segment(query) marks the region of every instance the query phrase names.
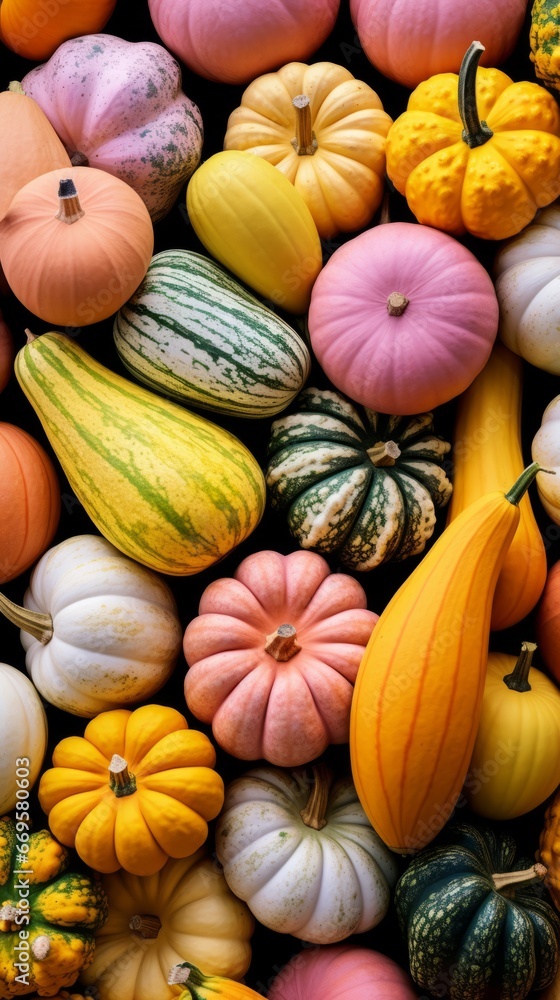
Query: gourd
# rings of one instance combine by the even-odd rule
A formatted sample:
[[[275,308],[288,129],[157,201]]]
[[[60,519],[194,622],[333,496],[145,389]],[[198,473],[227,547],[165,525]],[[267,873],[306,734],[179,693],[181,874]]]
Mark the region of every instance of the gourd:
[[[531,222],[537,210],[554,201],[560,193],[560,111],[553,96],[537,83],[524,81],[514,82],[499,69],[476,68],[484,46],[474,41],[467,50],[458,76],[450,73],[438,74],[419,84],[410,96],[407,107],[390,128],[386,141],[387,174],[397,190],[405,196],[410,209],[419,222],[459,236],[467,232],[482,239],[501,240],[515,235]]]
[[[444,470],[444,458],[451,446],[435,433],[431,412],[407,418],[366,411],[362,415],[351,402],[334,391],[308,388],[298,396],[296,411],[273,422],[269,444],[266,480],[272,510],[285,513],[290,531],[303,548],[316,550],[326,555],[334,552],[342,565],[352,570],[367,571],[391,559],[400,560],[422,552],[434,529],[437,508],[445,506],[451,494],[452,486]]]
[[[544,410],[540,426],[534,436],[531,445],[531,451],[533,460],[541,464],[553,475],[542,474],[538,475],[536,481],[540,501],[547,514],[555,524],[560,524],[560,435],[558,424],[560,417],[560,395],[553,398]]]
[[[11,376],[13,367],[14,347],[13,339],[10,328],[4,318],[0,309],[0,393],[4,390]]]
[[[74,36],[100,31],[109,19],[115,7],[116,0],[69,0],[62,2],[45,3],[45,0],[3,0],[0,11],[0,40],[9,48],[23,58],[36,61],[48,58],[62,42]]]
[[[348,69],[331,62],[317,62],[310,66],[300,62],[290,62],[274,73],[268,73],[253,80],[242,94],[241,103],[229,116],[223,148],[248,150],[264,158],[287,176],[306,201],[321,237],[327,239],[339,233],[361,229],[369,223],[381,203],[384,187],[385,163],[385,138],[392,121],[375,91],[365,83],[355,79]]]
[[[181,89],[181,70],[175,59],[160,45],[148,41],[130,42],[109,34],[89,34],[70,39],[59,46],[46,64],[34,68],[22,78],[22,88],[40,106],[71,156],[73,164],[104,170],[126,182],[140,195],[154,223],[165,216],[174,204],[181,188],[200,161],[203,138],[203,124],[199,108]]]
[[[158,873],[149,877],[135,876],[122,871],[104,877],[102,881],[109,903],[109,920],[97,934],[94,960],[80,978],[86,990],[93,987],[99,1000],[170,1000],[177,995],[177,989],[167,985],[168,972],[175,965],[185,961],[184,955],[207,975],[239,980],[247,972],[251,959],[251,937],[254,927],[254,921],[247,906],[232,893],[214,859],[201,848],[191,857],[178,860],[170,859]]]
[[[119,356],[132,375],[153,389],[181,402],[232,416],[259,418],[274,415],[286,407],[305,383],[311,363],[307,346],[295,330],[252,295],[215,262],[195,252],[169,249],[154,255],[143,280],[131,298],[116,314],[113,329],[115,344]]]
[[[38,693],[26,675],[16,668],[5,663],[0,663],[0,684],[2,691],[2,699],[0,703],[0,729],[3,734],[0,755],[0,815],[15,809],[18,800],[18,788],[31,789],[38,779],[47,747],[48,729],[47,717]]]
[[[400,878],[395,891],[395,908],[402,932],[407,940],[411,976],[421,989],[439,993],[443,985],[450,1000],[458,1000],[466,995],[475,1000],[483,1000],[490,996],[503,1000],[507,997],[525,998],[530,991],[543,989],[553,980],[558,964],[559,917],[539,891],[546,870],[542,864],[533,864],[527,859],[516,859],[516,842],[509,832],[462,823],[449,828],[441,842],[417,855]]]
[[[524,468],[521,440],[523,370],[521,360],[498,340],[484,368],[458,400],[455,420],[453,452],[454,460],[453,491],[448,509],[448,523],[483,493],[495,489],[505,489]],[[544,588],[547,572],[547,559],[543,539],[533,512],[529,495],[525,494],[519,504],[520,520],[500,571],[492,605],[491,630],[505,629],[522,620],[534,609]]]
[[[79,975],[92,962],[95,944],[94,935],[107,919],[107,900],[100,882],[89,873],[68,871],[70,853],[44,829],[29,831],[29,813],[22,810],[16,813],[16,820],[4,815],[0,820],[0,885],[2,889],[2,904],[0,908],[0,992],[3,997],[21,996],[37,991],[43,996],[49,996],[74,983]],[[27,851],[19,850],[24,842],[27,846]]]
[[[180,1000],[214,1000],[220,996],[227,1000],[258,1000],[262,995],[241,983],[218,976],[208,976],[190,962],[183,962],[176,965],[170,970],[167,984],[184,987],[180,995]]]
[[[267,994],[269,1000],[300,1000],[304,997],[319,997],[323,1000],[347,1000],[349,986],[362,1000],[411,1000],[416,996],[409,978],[404,969],[386,955],[369,947],[363,947],[353,944],[343,944],[302,950],[294,955],[275,977]]]
[[[548,571],[543,591],[536,611],[535,624],[536,639],[541,656],[549,672],[557,683],[560,683],[560,595],[559,591],[560,581],[560,559],[553,563]]]
[[[10,423],[0,422],[0,466],[2,473],[0,480],[0,583],[5,583],[19,576],[42,554],[51,542],[59,523],[61,506],[59,481],[52,460],[39,442],[27,431]]]
[[[560,374],[560,353],[556,329],[556,318],[560,311],[560,204],[555,202],[538,214],[536,218],[516,236],[507,241],[500,249],[494,259],[493,266],[496,293],[500,309],[499,337],[508,348],[534,366],[555,375]]]
[[[500,652],[489,653],[481,715],[464,792],[469,806],[475,813],[494,820],[508,820],[525,814],[541,805],[556,789],[560,782],[560,689],[543,673],[531,665],[536,643],[522,642],[519,657]]]
[[[543,823],[539,839],[538,859],[546,868],[545,883],[556,908],[560,910],[560,789],[557,789],[545,812]]]
[[[389,906],[390,892],[398,873],[396,861],[371,827],[359,805],[351,778],[343,777],[332,783],[332,776],[325,764],[314,765],[311,785],[305,772],[290,772],[272,768],[256,768],[233,780],[226,788],[224,807],[216,826],[215,839],[216,852],[228,884],[236,896],[244,900],[259,923],[279,933],[287,933],[306,941],[319,944],[335,943],[353,934],[368,931],[383,919]]]
[[[103,712],[87,724],[83,737],[69,736],[60,741],[53,752],[53,767],[43,773],[39,785],[39,801],[48,818],[50,829],[60,842],[75,849],[84,862],[99,872],[110,873],[122,868],[133,874],[148,876],[158,872],[169,857],[182,858],[192,855],[202,846],[208,835],[208,821],[216,817],[223,803],[223,781],[214,770],[215,750],[204,733],[189,729],[185,717],[173,708],[152,704],[131,711],[123,709]]]
[[[312,761],[331,743],[347,743],[353,683],[364,649],[378,616],[367,608],[367,596],[359,583],[344,573],[332,573],[326,561],[319,555],[301,550],[284,555],[270,550],[262,550],[245,557],[232,577],[214,579],[202,592],[198,616],[191,619],[185,632],[183,647],[189,668],[185,680],[185,696],[188,708],[201,721],[212,724],[213,738],[230,754],[244,760],[264,759],[279,766],[292,767]]]
[[[363,406],[386,414],[409,415],[427,412],[464,392],[485,364],[497,335],[499,308],[490,276],[471,252],[447,234],[411,223],[384,223],[350,239],[332,254],[313,285],[308,320],[311,348],[324,372],[335,387]]]
[[[265,18],[259,0],[247,0],[241,6],[227,7],[218,0],[149,0],[148,6],[155,29],[167,48],[176,54],[191,70],[205,78],[229,84],[243,83],[290,60],[305,59],[319,48],[334,28],[341,0],[309,0],[304,6],[297,0],[268,0]]]
[[[530,28],[529,32],[530,58],[534,65],[536,76],[547,86],[554,89],[560,89],[559,59],[560,55],[559,38],[560,25],[557,8],[544,0],[532,0]]]
[[[26,667],[35,687],[46,701],[64,711],[79,716],[91,717],[108,710],[148,700],[169,678],[181,649],[182,629],[173,593],[163,579],[122,554],[102,537],[88,534],[69,537],[47,551],[35,565],[24,598],[24,607],[19,607],[0,593],[0,612],[22,629],[21,641],[26,653]]]
[[[75,494],[100,532],[123,553],[152,569],[172,575],[190,575],[210,566],[247,537],[257,525],[263,513],[265,493],[263,475],[255,459],[236,437],[214,424],[134,384],[100,364],[71,339],[53,331],[31,340],[17,355],[15,365],[17,380],[37,413]]]
[[[370,638],[356,680],[350,718],[350,747],[352,774],[362,806],[375,829],[391,849],[406,854],[415,853],[432,840],[449,819],[460,796],[472,753],[481,714],[493,594],[500,568],[519,521],[519,501],[541,467],[535,462],[523,472],[507,493],[491,491],[472,503],[448,526],[386,605]]]
[[[72,328],[84,326],[104,320],[111,315],[129,298],[144,276],[153,252],[153,228],[148,211],[140,197],[129,185],[104,171],[82,166],[49,171],[24,185],[15,195],[5,216],[0,222],[0,258],[9,286],[25,308],[48,323]],[[32,269],[27,265],[31,254],[35,263]]]
[[[189,219],[198,238],[210,254],[261,296],[291,313],[302,314],[308,310],[312,286],[322,266],[322,251],[317,227],[303,198],[286,177],[265,160],[246,151],[226,150],[212,155],[195,171],[187,185],[186,202]]]
[[[15,193],[30,180],[43,173],[56,169],[71,166],[69,156],[48,119],[37,102],[25,94],[20,83],[13,80],[6,91],[0,93],[0,142],[3,152],[0,174],[0,219],[4,216]]]

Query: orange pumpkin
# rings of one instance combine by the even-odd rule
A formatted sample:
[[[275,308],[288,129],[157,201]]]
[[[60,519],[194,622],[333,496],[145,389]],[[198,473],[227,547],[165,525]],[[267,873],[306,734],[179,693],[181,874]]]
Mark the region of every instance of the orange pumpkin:
[[[8,582],[24,572],[48,547],[56,531],[60,515],[60,487],[53,463],[41,445],[26,431],[14,425],[2,422],[0,429],[0,583]]]
[[[0,4],[0,40],[9,48],[23,58],[39,61],[48,58],[62,42],[69,38],[100,31],[104,26],[113,12],[117,0],[3,0]]]
[[[14,347],[12,335],[10,329],[4,319],[0,310],[0,392],[6,387],[12,371],[14,354]]]

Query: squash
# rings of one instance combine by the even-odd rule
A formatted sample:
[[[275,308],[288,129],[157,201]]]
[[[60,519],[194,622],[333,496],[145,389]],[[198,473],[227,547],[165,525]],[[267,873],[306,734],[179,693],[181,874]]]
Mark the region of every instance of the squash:
[[[16,813],[16,819],[6,816],[0,817],[0,996],[7,998],[37,992],[46,997],[72,984],[93,959],[95,933],[105,922],[108,912],[107,899],[99,880],[89,873],[67,871],[71,854],[45,830],[29,831],[29,814],[25,809]]]
[[[540,464],[553,475],[543,473],[538,475],[536,480],[539,498],[544,509],[548,515],[555,524],[560,524],[560,434],[557,423],[560,419],[560,395],[553,398],[544,410],[540,426],[534,436],[531,445],[532,459]]]
[[[221,996],[226,1000],[258,1000],[263,996],[244,984],[222,977],[205,975],[195,966],[189,962],[183,962],[171,968],[168,977],[168,984],[184,987],[178,1000],[215,1000]]]
[[[5,389],[12,374],[14,353],[14,346],[13,339],[10,328],[4,318],[0,309],[0,393]]]
[[[255,925],[248,907],[231,892],[215,860],[202,849],[188,858],[168,861],[157,874],[147,877],[131,875],[122,871],[104,877],[102,881],[109,903],[109,918],[97,935],[93,962],[80,978],[83,986],[99,1000],[171,1000],[180,992],[167,984],[169,969],[185,960],[184,955],[208,976],[217,976],[238,980],[246,973],[251,960],[251,936]]]
[[[468,387],[487,361],[497,334],[499,309],[492,281],[483,266],[468,249],[446,234],[412,223],[384,223],[350,239],[332,254],[313,285],[308,320],[311,348],[324,372],[336,388],[367,408],[389,414],[408,415],[426,412],[454,398]]]
[[[560,89],[559,61],[560,57],[560,23],[557,7],[546,0],[532,0],[530,28],[529,32],[530,58],[534,65],[536,76],[548,87],[555,89]]]
[[[545,812],[544,819],[539,839],[539,849],[537,853],[537,858],[546,868],[545,883],[556,908],[560,910],[560,787],[555,793]]]
[[[2,0],[0,7],[0,40],[10,49],[25,59],[37,61],[47,58],[53,54],[56,48],[68,38],[100,31],[109,19],[115,7],[116,0],[63,0]]]
[[[60,842],[75,849],[85,863],[103,873],[115,872],[120,868],[137,875],[152,875],[162,868],[168,857],[183,858],[194,854],[207,839],[208,821],[216,817],[223,803],[223,781],[214,770],[215,750],[204,733],[189,729],[186,719],[173,708],[152,704],[131,711],[123,709],[101,713],[86,726],[83,737],[69,736],[60,741],[53,752],[53,767],[42,774],[39,785],[39,801],[48,818],[50,828]]]
[[[301,1000],[305,997],[319,997],[323,1000],[347,1000],[349,987],[362,1000],[415,1000],[416,994],[407,973],[393,960],[386,955],[371,948],[348,943],[302,950],[294,955],[275,977],[267,994],[268,1000]]]
[[[5,216],[0,222],[0,259],[10,288],[26,309],[47,322],[72,328],[99,322],[112,315],[133,293],[145,274],[153,252],[153,226],[146,206],[129,185],[104,171],[82,166],[49,171],[24,185],[15,195]],[[33,269],[28,266],[31,256],[34,263]]]
[[[560,683],[560,560],[556,560],[548,571],[543,591],[536,611],[535,626],[536,639],[542,659],[556,683]]]
[[[17,577],[30,567],[45,550],[51,542],[59,524],[61,505],[59,480],[52,461],[42,445],[27,431],[10,423],[0,422],[0,466],[2,473],[0,480],[0,583],[5,583]]]
[[[451,446],[435,433],[431,412],[406,419],[368,411],[362,413],[349,401],[334,391],[308,388],[298,396],[296,411],[273,422],[269,444],[266,478],[272,511],[286,512],[289,530],[302,547],[314,549],[327,555],[335,552],[341,564],[352,570],[367,571],[391,559],[401,560],[422,552],[433,532],[436,520],[436,508],[446,506],[453,488],[444,470],[444,458]]]
[[[395,908],[402,932],[407,940],[411,975],[420,988],[441,995],[444,989],[450,1000],[483,1000],[487,998],[523,1000],[531,990],[542,990],[553,980],[558,964],[558,940],[560,936],[560,919],[539,890],[546,870],[542,864],[533,864],[527,859],[516,859],[516,842],[509,833],[463,823],[450,827],[441,842],[418,855],[400,878],[395,891]]]
[[[467,774],[481,713],[487,658],[492,600],[498,574],[519,520],[518,503],[540,468],[535,462],[524,471],[507,493],[492,491],[470,504],[446,529],[386,605],[369,640],[357,676],[350,716],[350,748],[352,773],[360,801],[374,828],[391,849],[404,854],[416,853],[439,833],[453,812]]]
[[[493,267],[496,293],[500,309],[499,338],[512,351],[536,367],[555,375],[560,375],[560,352],[557,333],[557,318],[560,313],[560,202],[556,201],[538,214],[536,218],[517,235],[504,243],[495,257]]]
[[[363,652],[378,616],[367,608],[366,593],[357,581],[343,573],[332,573],[322,556],[301,550],[284,555],[264,549],[245,558],[237,568],[233,577],[214,580],[202,593],[198,616],[189,621],[182,645],[189,668],[185,680],[185,697],[189,710],[201,721],[212,724],[212,735],[224,750],[242,760],[264,759],[279,766],[291,767],[307,763],[323,752],[330,743],[347,743],[353,683]]]
[[[303,198],[286,177],[265,160],[246,151],[226,150],[212,155],[195,171],[187,185],[186,201],[188,216],[196,235],[210,254],[261,296],[291,313],[302,314],[308,310],[312,286],[322,266],[322,253],[319,235],[313,218]]]
[[[353,934],[368,931],[383,919],[389,907],[391,887],[395,884],[398,872],[396,861],[371,827],[358,802],[352,780],[346,776],[332,783],[332,776],[325,764],[314,765],[311,783],[305,772],[289,772],[271,768],[256,768],[233,780],[226,788],[224,807],[217,824],[215,836],[216,852],[228,884],[236,896],[244,900],[259,923],[279,933],[291,934],[307,942],[322,944],[335,943]]]
[[[123,555],[101,536],[77,535],[67,538],[47,551],[35,565],[24,598],[24,607],[19,607],[0,593],[0,613],[22,629],[21,640],[26,653],[26,667],[34,685],[45,700],[65,712],[89,718],[105,711],[144,701],[156,693],[170,677],[181,647],[182,629],[173,593],[161,578]]]
[[[181,70],[175,59],[160,45],[149,41],[129,42],[112,34],[89,34],[70,39],[59,46],[46,64],[34,68],[22,78],[22,87],[39,105],[69,152],[73,164],[104,170],[126,182],[140,195],[154,223],[170,212],[180,190],[200,161],[203,138],[203,125],[199,107],[181,91]]]
[[[459,75],[449,73],[437,74],[419,85],[410,96],[407,107],[390,128],[386,142],[387,174],[397,190],[405,196],[410,209],[418,221],[458,236],[467,232],[482,239],[501,240],[513,236],[531,222],[537,210],[554,201],[560,194],[560,111],[553,96],[538,84],[526,81],[514,82],[499,69],[476,69],[484,46],[474,41],[465,54]]]
[[[5,663],[0,663],[0,684],[2,691],[2,699],[0,703],[0,729],[2,736],[0,755],[0,815],[21,807],[22,792],[34,786],[39,776],[47,748],[48,728],[47,716],[37,691],[26,675],[16,668]]]
[[[287,406],[303,386],[308,375],[311,361],[306,344],[295,330],[252,295],[215,262],[195,252],[169,249],[154,255],[142,282],[132,297],[116,314],[113,329],[115,344],[120,358],[132,375],[155,391],[187,404],[234,416],[261,418],[276,414]]]
[[[290,60],[305,59],[319,48],[334,28],[341,0],[309,0],[303,5],[297,0],[268,0],[265,17],[259,0],[245,0],[242,5],[224,6],[222,0],[148,0],[149,11],[156,31],[166,46],[196,73],[205,78],[229,84],[243,83]]]
[[[556,789],[560,782],[560,690],[544,673],[532,666],[532,657],[537,647],[535,643],[522,642],[519,657],[499,652],[489,653],[481,716],[464,791],[467,803],[475,813],[496,820],[508,820],[525,814],[541,805]]]
[[[471,385],[458,399],[455,421],[453,451],[454,460],[453,492],[448,509],[448,523],[483,493],[496,489],[505,489],[524,468],[521,437],[523,369],[521,360],[500,342],[496,342],[488,361]],[[522,620],[534,609],[544,588],[547,572],[547,557],[543,539],[533,512],[529,495],[525,494],[519,504],[520,520],[500,571],[492,605],[491,630],[505,629]]]
[[[180,576],[193,574],[213,564],[246,538],[258,524],[264,510],[265,486],[261,469],[246,447],[229,432],[173,403],[161,399],[98,363],[71,339],[53,331],[31,340],[17,355],[15,365],[17,379],[41,420],[73,491],[100,532],[124,554],[157,571]]]
[[[328,239],[340,233],[361,229],[369,223],[381,203],[384,187],[385,163],[385,138],[392,121],[377,94],[365,83],[355,79],[348,69],[331,62],[317,62],[310,66],[299,62],[290,62],[275,72],[254,79],[242,94],[241,103],[229,116],[223,149],[243,149],[263,157],[285,174],[302,195],[310,210],[321,238]]]

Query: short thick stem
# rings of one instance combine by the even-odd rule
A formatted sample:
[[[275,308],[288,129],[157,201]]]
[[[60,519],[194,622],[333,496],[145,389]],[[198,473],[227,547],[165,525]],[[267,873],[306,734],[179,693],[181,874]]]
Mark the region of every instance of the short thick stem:
[[[76,189],[72,179],[64,179],[59,182],[58,196],[59,204],[59,210],[54,218],[67,224],[73,224],[85,215],[81,207]]]
[[[300,815],[306,826],[316,830],[322,829],[328,822],[325,816],[327,809],[332,778],[331,772],[326,765],[321,763],[312,767],[314,780],[312,790],[305,807],[300,811]]]
[[[116,797],[121,797],[133,794],[136,790],[136,780],[133,774],[128,771],[128,764],[120,755],[114,754],[108,768],[110,775],[109,784]]]
[[[296,113],[295,124],[295,137],[290,141],[299,156],[304,155],[313,155],[319,147],[311,126],[311,120],[310,103],[309,98],[304,93],[293,98],[292,103]]]
[[[47,958],[51,950],[51,943],[49,937],[46,935],[40,935],[31,943],[31,950],[33,955],[36,960],[41,961]]]
[[[503,873],[496,873],[492,875],[492,880],[494,884],[494,888],[498,891],[509,886],[513,886],[522,883],[526,884],[535,881],[542,881],[545,877],[547,873],[547,868],[539,862],[526,869]]]
[[[479,60],[485,48],[479,41],[473,41],[469,47],[464,57],[460,68],[458,86],[458,104],[459,112],[463,126],[462,139],[470,148],[484,145],[494,134],[485,121],[480,121],[478,113],[476,97],[476,76]]]
[[[51,615],[32,611],[16,604],[0,593],[0,612],[13,624],[35,638],[44,645],[52,639],[53,633],[53,621]]]
[[[528,678],[529,673],[532,663],[533,655],[537,648],[536,643],[530,642],[522,642],[521,650],[513,671],[509,674],[504,676],[503,681],[509,689],[519,692],[524,692],[532,690]]]
[[[10,81],[7,90],[12,93],[16,93],[21,95],[25,94],[22,85],[20,81]]]
[[[155,939],[157,936],[162,925],[160,919],[156,915],[148,914],[136,914],[129,920],[129,928],[140,936],[145,939]]]
[[[387,299],[387,312],[392,316],[401,316],[407,308],[410,300],[403,294],[399,292],[391,292]]]
[[[401,453],[399,446],[391,440],[387,441],[381,441],[367,449],[368,456],[373,465],[377,467],[384,467],[394,465]]]
[[[265,642],[265,650],[279,662],[285,662],[292,658],[302,647],[296,642],[297,632],[293,625],[287,623],[279,625],[276,631],[267,636]]]
[[[76,167],[85,166],[89,166],[89,160],[86,154],[78,150],[74,150],[70,155],[70,161],[72,166]]]

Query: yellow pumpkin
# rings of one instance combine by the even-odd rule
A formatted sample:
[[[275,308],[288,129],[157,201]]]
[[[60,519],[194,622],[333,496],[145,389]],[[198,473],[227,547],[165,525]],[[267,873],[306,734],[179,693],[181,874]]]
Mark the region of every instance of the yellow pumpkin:
[[[220,996],[224,1000],[260,1000],[262,994],[255,991],[241,983],[219,976],[207,976],[191,963],[187,961],[176,965],[169,970],[168,984],[183,987],[179,1000],[219,1000]]]
[[[493,68],[476,68],[484,46],[474,41],[464,57],[459,75],[450,73],[437,74],[420,84],[410,96],[407,107],[390,128],[386,142],[387,173],[397,190],[406,197],[410,209],[420,222],[458,236],[468,232],[483,239],[501,240],[517,233],[532,220],[538,208],[548,205],[560,194],[560,110],[553,96],[535,82],[514,82],[505,73]]]
[[[50,829],[62,844],[74,848],[87,865],[100,872],[110,873],[122,868],[134,874],[150,875],[160,870],[169,857],[182,858],[192,855],[206,840],[208,832],[207,822],[216,817],[223,803],[223,780],[214,770],[215,750],[204,733],[189,729],[186,719],[175,709],[155,704],[142,706],[134,711],[114,710],[101,713],[86,726],[84,737],[70,736],[57,743],[53,755],[53,767],[44,773],[39,783],[39,802],[48,816]]]
[[[241,105],[230,114],[224,141],[224,150],[246,150],[264,158],[287,176],[308,205],[321,238],[330,238],[338,233],[360,229],[368,224],[381,202],[384,188],[385,164],[385,140],[392,121],[374,90],[341,66],[330,62],[320,62],[310,65],[291,61],[275,73],[268,73],[255,79],[242,94]]]

